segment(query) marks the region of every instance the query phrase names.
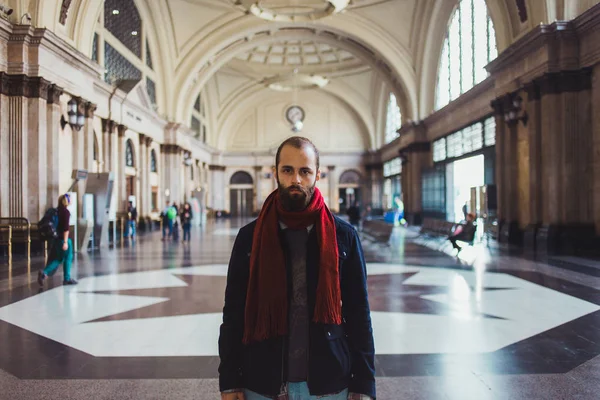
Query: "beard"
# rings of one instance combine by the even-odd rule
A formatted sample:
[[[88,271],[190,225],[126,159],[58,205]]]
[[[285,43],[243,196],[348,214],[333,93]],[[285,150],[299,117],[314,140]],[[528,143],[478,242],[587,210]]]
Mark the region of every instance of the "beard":
[[[278,189],[280,201],[282,206],[286,211],[293,212],[299,212],[304,210],[310,203],[314,194],[316,181],[312,186],[306,188],[299,185],[291,185],[286,188],[278,181]],[[292,189],[298,190],[293,192]]]

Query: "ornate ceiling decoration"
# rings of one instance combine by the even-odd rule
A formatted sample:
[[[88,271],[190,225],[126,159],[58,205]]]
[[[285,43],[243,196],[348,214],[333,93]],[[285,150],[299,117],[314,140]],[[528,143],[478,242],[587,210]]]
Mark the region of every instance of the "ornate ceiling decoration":
[[[266,78],[260,82],[272,90],[288,92],[298,90],[303,90],[321,88],[328,84],[329,80],[323,76],[298,73],[295,72],[290,74],[280,75]]]
[[[258,46],[250,51],[242,53],[236,56],[237,59],[255,64],[260,64],[268,66],[288,66],[292,67],[309,66],[349,66],[355,64],[362,64],[362,62],[349,52],[324,43],[317,43],[311,40],[290,40],[288,41],[280,41]]]
[[[345,9],[349,4],[350,0],[250,0],[237,0],[236,4],[249,12],[262,19],[270,21],[287,22],[304,22],[317,20],[339,12]]]

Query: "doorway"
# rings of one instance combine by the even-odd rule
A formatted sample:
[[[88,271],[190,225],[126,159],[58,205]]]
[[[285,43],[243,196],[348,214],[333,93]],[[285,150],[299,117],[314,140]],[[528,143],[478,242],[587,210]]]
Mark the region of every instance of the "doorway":
[[[472,188],[479,188],[485,184],[484,175],[484,155],[480,154],[472,157],[461,159],[447,165],[447,169],[446,173],[447,179],[447,202],[448,220],[458,222],[466,218],[463,212],[463,206],[467,205],[466,212],[474,212],[477,214],[477,208],[475,200],[472,195]]]
[[[232,188],[230,191],[230,201],[231,217],[248,217],[252,216],[253,206],[253,189],[249,188],[244,189]]]
[[[361,202],[361,189],[357,187],[358,188],[349,187],[339,188],[339,209],[341,214],[345,214],[348,208],[353,205],[355,201]]]

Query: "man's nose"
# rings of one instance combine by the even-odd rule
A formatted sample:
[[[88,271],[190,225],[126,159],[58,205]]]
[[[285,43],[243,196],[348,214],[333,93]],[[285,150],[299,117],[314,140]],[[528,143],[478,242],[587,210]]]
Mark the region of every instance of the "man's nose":
[[[294,174],[292,181],[293,183],[298,184],[301,182],[300,174],[298,173],[296,174]]]

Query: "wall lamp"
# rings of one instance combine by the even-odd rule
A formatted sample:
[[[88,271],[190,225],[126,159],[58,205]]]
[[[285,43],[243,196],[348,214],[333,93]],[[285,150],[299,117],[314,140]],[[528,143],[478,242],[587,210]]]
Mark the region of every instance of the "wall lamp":
[[[72,129],[78,131],[84,126],[85,122],[85,114],[80,111],[78,101],[73,97],[67,104],[67,110],[68,120],[65,120],[63,115],[61,118],[61,126],[63,130],[68,123]]]
[[[0,12],[2,13],[1,16],[6,19],[8,19],[8,15],[9,16],[13,13],[13,9],[9,8],[9,7],[4,5],[0,5]]]
[[[522,104],[523,100],[522,100],[521,96],[517,95],[511,101],[509,106],[505,112],[504,115],[505,122],[517,124],[520,120],[526,127],[528,120],[528,115],[526,111],[522,109]]]

